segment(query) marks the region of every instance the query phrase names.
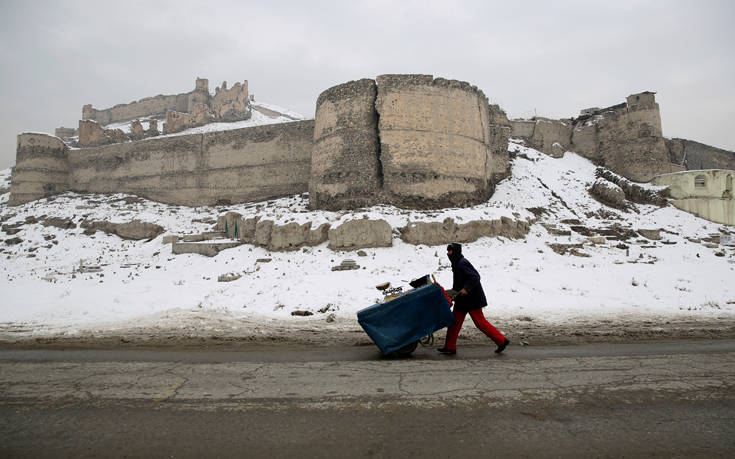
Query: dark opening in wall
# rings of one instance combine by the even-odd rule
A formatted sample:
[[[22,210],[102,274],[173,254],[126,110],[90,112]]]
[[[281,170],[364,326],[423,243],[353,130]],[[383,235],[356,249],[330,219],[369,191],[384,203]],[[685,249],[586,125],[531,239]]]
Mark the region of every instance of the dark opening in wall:
[[[694,180],[695,189],[696,188],[704,188],[707,186],[706,181],[706,176],[704,175],[697,175]]]

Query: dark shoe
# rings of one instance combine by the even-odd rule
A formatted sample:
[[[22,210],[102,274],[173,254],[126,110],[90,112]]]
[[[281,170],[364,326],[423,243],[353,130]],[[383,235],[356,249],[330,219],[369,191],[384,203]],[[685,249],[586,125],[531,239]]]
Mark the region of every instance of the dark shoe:
[[[445,348],[441,348],[437,349],[437,351],[442,354],[449,355],[454,355],[456,354],[456,350],[452,350]]]
[[[509,340],[506,338],[504,342],[500,345],[497,348],[494,352],[498,354],[499,354],[510,344],[510,340]]]

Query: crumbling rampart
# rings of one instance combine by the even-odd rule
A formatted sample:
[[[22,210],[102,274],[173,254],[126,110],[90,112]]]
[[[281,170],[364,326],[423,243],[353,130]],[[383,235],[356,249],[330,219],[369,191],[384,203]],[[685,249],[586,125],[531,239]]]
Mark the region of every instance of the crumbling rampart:
[[[83,192],[125,192],[172,204],[193,205],[249,202],[310,191],[310,206],[315,209],[352,209],[384,203],[406,208],[435,208],[467,206],[488,200],[498,183],[509,175],[508,135],[524,138],[529,145],[555,157],[572,150],[633,181],[649,181],[653,176],[689,168],[735,169],[735,154],[684,139],[663,139],[658,105],[652,91],[630,95],[625,102],[611,107],[585,109],[577,119],[554,120],[541,118],[509,121],[500,106],[490,104],[482,91],[466,82],[434,78],[430,75],[381,75],[376,78],[347,82],[324,91],[317,100],[315,120],[181,136],[159,137],[158,124],[152,118],[142,122],[136,118],[167,110],[166,133],[213,121],[235,120],[251,115],[247,82],[217,88],[213,97],[209,92],[207,80],[197,79],[194,91],[179,96],[160,96],[156,103],[147,99],[99,112],[85,105],[85,116],[96,116],[106,122],[134,118],[129,131],[107,129],[92,119],[80,120],[79,139],[87,148],[71,149],[59,138],[42,134],[21,134],[18,138],[17,160],[11,187],[10,204],[20,204],[67,190]],[[170,104],[184,104],[178,97],[186,95],[186,112],[173,111]],[[57,131],[67,137],[76,131],[65,128]]]
[[[377,113],[375,109],[375,100],[377,96],[377,87],[374,80],[362,79],[333,87],[323,92],[317,100],[313,149],[311,160],[311,176],[309,186],[310,204],[313,208],[336,209],[369,206],[378,201],[378,196],[382,186]]]
[[[11,187],[10,205],[19,204],[64,191],[111,193],[130,193],[165,203],[194,206],[249,202],[307,192],[310,173],[311,153],[314,121],[308,120],[295,122],[260,126],[211,133],[175,136],[82,149],[69,149],[60,139],[42,134],[22,134],[19,138],[18,160]]]
[[[57,137],[38,133],[25,133],[18,135],[17,142],[16,164],[12,173],[9,205],[16,205],[53,195],[68,190],[69,175],[68,158],[68,148],[61,139]]]
[[[189,110],[189,92],[184,94],[168,95],[160,95],[146,98],[126,104],[119,104],[107,109],[95,109],[91,104],[83,105],[82,119],[92,120],[104,125],[164,114],[170,110],[185,112]]]
[[[644,92],[628,96],[625,103],[601,109],[585,109],[577,119],[554,120],[539,118],[532,121],[520,120],[510,121],[513,128],[512,135],[526,139],[532,147],[558,158],[566,151],[573,151],[631,180],[639,182],[647,182],[655,175],[679,171],[685,167],[673,163],[671,152],[662,133],[659,107],[652,92]]]
[[[163,115],[170,110],[182,112],[189,112],[194,102],[205,103],[210,97],[208,90],[208,80],[197,78],[194,90],[186,93],[171,95],[159,95],[145,98],[126,104],[119,104],[107,109],[96,109],[90,104],[84,105],[82,111],[82,119],[94,120],[103,125],[159,115]]]
[[[491,107],[482,91],[464,82],[434,78],[430,75],[381,75],[375,81],[367,79],[351,82],[331,88],[320,95],[317,106],[314,153],[312,157],[312,170],[310,204],[311,208],[352,208],[383,202],[403,207],[426,208],[464,206],[486,201],[492,193],[496,183],[508,174],[508,160],[507,142],[510,129],[504,113],[496,106]]]
[[[207,79],[196,78],[194,90],[188,93],[173,95],[161,95],[126,104],[121,104],[105,110],[98,110],[89,105],[84,105],[79,127],[79,138],[76,146],[89,147],[142,139],[159,135],[158,126],[155,119],[150,120],[147,130],[142,128],[140,119],[158,118],[164,119],[163,134],[174,133],[213,122],[231,122],[250,119],[251,113],[247,81],[237,83],[231,88],[227,89],[227,82],[223,82],[221,87],[217,87],[213,97],[209,92]],[[106,129],[104,126],[133,120],[130,133],[119,129]]]

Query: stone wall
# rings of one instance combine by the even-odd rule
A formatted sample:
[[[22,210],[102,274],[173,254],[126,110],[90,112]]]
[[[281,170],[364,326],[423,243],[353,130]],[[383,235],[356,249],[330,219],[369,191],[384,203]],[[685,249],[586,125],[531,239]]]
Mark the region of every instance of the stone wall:
[[[560,120],[536,119],[532,130],[528,125],[528,121],[514,121],[512,124],[514,131],[513,135],[526,139],[529,145],[551,156],[559,157],[566,151],[573,151],[633,181],[646,182],[656,175],[678,171],[680,167],[672,164],[669,149],[662,133],[659,107],[652,92],[645,92],[628,96],[625,103],[602,109],[590,111],[576,119]]]
[[[247,81],[237,83],[228,90],[226,81],[216,89],[215,95],[211,96],[208,89],[208,79],[196,78],[194,90],[187,93],[172,95],[160,95],[146,98],[126,104],[120,104],[108,109],[100,110],[94,108],[89,104],[83,107],[82,119],[96,121],[102,125],[133,120],[141,118],[156,116],[163,116],[170,111],[182,113],[189,113],[196,117],[197,106],[204,105],[207,110],[207,117],[214,121],[230,122],[249,119],[251,115],[248,94],[248,85]],[[179,132],[168,129],[167,132]]]
[[[248,83],[247,80],[242,83],[236,83],[232,88],[228,89],[225,81],[221,86],[216,88],[215,94],[210,103],[211,110],[216,121],[230,122],[249,119],[251,115],[248,90]]]
[[[542,118],[538,118],[532,135],[530,138],[530,146],[549,155],[557,158],[563,156],[564,152],[568,151],[571,145],[571,140],[573,127],[571,122],[564,120],[553,120]]]
[[[149,128],[144,130],[142,123],[138,120],[132,121],[130,125],[130,132],[127,133],[120,129],[106,129],[96,121],[90,120],[79,120],[78,138],[74,143],[68,138],[63,139],[68,145],[76,147],[93,147],[137,140],[160,135],[157,126],[157,119],[147,121]]]
[[[491,196],[494,187],[487,176],[486,164],[491,153],[490,112],[488,101],[483,92],[465,82],[435,78],[430,75],[382,75],[377,78],[378,92],[376,106],[379,117],[379,127],[383,176],[383,191],[389,203],[402,207],[440,207],[463,206],[485,201]],[[504,152],[507,159],[507,138]]]
[[[69,181],[68,148],[60,138],[45,134],[33,133],[24,133],[17,136],[17,144],[16,163],[12,175],[9,201],[8,205],[16,205],[56,194],[67,190]]]
[[[76,128],[57,127],[54,134],[56,137],[63,138],[67,138],[72,137],[78,135],[78,132]]]
[[[597,128],[598,156],[602,159],[599,164],[633,181],[642,182],[650,181],[655,175],[673,172],[665,140],[662,136],[660,116],[658,104],[651,103],[631,106],[621,109],[604,113],[602,122],[594,124]]]
[[[380,150],[375,102],[377,95],[377,88],[374,80],[364,79],[336,86],[325,91],[318,97],[316,109],[313,151],[311,161],[311,177],[309,185],[310,207],[315,208],[335,210],[345,208],[355,208],[371,205],[377,201],[382,185],[380,161]]]
[[[317,108],[310,202],[311,208],[352,208],[380,203],[389,203],[400,207],[431,208],[471,205],[489,199],[496,183],[509,174],[507,144],[510,126],[505,113],[496,106],[490,106],[483,92],[465,82],[435,78],[430,75],[381,75],[375,81],[367,79],[348,83],[331,88],[320,95]]]
[[[510,120],[511,132],[511,137],[516,138],[528,138],[530,139],[533,135],[534,130],[536,125],[536,121],[524,120]]]
[[[713,169],[709,170],[697,170],[660,175],[655,177],[652,181],[653,185],[668,186],[671,197],[675,199],[700,198],[729,199],[733,198],[733,182],[735,178],[735,170],[720,170]]]
[[[302,121],[201,134],[168,137],[71,151],[69,155],[70,173],[70,188],[75,191],[94,192],[127,192],[165,203],[194,206],[255,201],[307,192],[314,121]]]
[[[165,114],[169,110],[173,110],[183,112],[187,112],[189,107],[189,92],[184,94],[168,95],[160,95],[146,98],[126,104],[119,104],[111,108],[99,110],[94,108],[89,104],[83,106],[82,119],[94,120],[103,125],[146,117]]]
[[[89,148],[69,150],[59,138],[41,134],[22,134],[19,138],[16,169],[12,178],[10,205],[16,205],[66,190],[82,192],[117,193],[129,193],[166,203],[192,206],[255,201],[307,192],[310,173],[311,155],[314,121],[300,121],[209,133],[168,137]]]

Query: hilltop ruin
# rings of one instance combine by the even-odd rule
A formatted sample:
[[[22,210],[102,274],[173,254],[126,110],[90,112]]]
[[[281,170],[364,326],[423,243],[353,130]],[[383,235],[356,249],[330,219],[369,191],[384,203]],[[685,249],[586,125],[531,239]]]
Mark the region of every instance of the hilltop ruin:
[[[311,208],[338,210],[383,204],[422,209],[465,206],[487,201],[498,182],[509,175],[508,137],[520,138],[532,147],[555,157],[572,150],[628,179],[645,183],[657,175],[697,168],[735,169],[735,153],[682,139],[664,139],[659,108],[653,92],[635,93],[616,106],[583,110],[577,118],[510,120],[499,106],[490,104],[482,91],[468,83],[422,75],[385,75],[346,83],[325,90],[317,99],[315,119],[205,133],[165,135],[208,123],[244,120],[260,108],[250,102],[247,80],[228,89],[225,82],[210,95],[207,80],[197,79],[193,92],[156,96],[102,110],[84,105],[78,131],[59,127],[58,137],[31,132],[18,135],[16,166],[13,172],[9,204],[16,205],[66,191],[109,193],[125,192],[165,203],[194,206],[250,202],[309,192]],[[114,126],[129,122],[128,131]],[[164,123],[162,133],[158,129],[158,122]]]

